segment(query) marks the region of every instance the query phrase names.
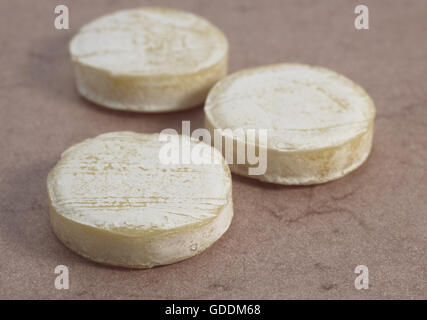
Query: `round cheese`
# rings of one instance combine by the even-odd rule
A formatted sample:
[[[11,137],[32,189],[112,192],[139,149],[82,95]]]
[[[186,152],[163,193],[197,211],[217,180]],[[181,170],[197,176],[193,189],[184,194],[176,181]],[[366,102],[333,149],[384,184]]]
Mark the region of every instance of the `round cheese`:
[[[98,104],[115,109],[149,112],[159,112],[179,110],[197,106],[203,103],[210,88],[227,73],[228,45],[226,38],[220,30],[204,19],[193,14],[171,9],[151,7],[120,11],[100,18],[84,26],[73,38],[70,44],[70,52],[75,68],[77,88],[81,95]]]
[[[129,132],[114,132],[100,135],[73,146],[63,153],[60,160],[48,175],[47,185],[50,202],[50,215],[52,228],[59,239],[70,249],[87,258],[105,264],[136,268],[145,268],[172,263],[196,255],[214,243],[228,229],[233,216],[230,172],[220,152],[205,143],[182,136],[163,135],[163,138],[176,138],[175,142],[162,140],[158,134],[140,134]],[[211,154],[213,161],[199,164],[191,163],[166,163],[161,154],[174,151],[181,145],[187,144],[202,154]],[[172,149],[167,145],[172,143]]]
[[[367,158],[371,149],[375,111],[374,103],[363,89],[347,78],[327,69],[299,64],[278,64],[250,69],[238,72],[223,79],[213,87],[208,96],[205,107],[205,115],[206,127],[212,131],[216,129],[222,132],[226,129],[255,129],[258,133],[263,128],[267,133],[267,143],[261,146],[255,142],[257,150],[266,152],[266,169],[264,173],[248,176],[257,179],[274,183],[294,185],[322,183],[339,178],[360,166]],[[241,164],[235,163],[230,164],[231,171],[244,175],[248,175],[250,164],[246,162]],[[252,140],[241,141],[235,137],[224,135],[224,139],[233,139],[246,144]]]

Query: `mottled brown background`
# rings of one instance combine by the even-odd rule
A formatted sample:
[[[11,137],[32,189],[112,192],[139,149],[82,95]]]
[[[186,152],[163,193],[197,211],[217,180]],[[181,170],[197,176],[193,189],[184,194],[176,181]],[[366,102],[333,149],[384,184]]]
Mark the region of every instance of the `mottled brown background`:
[[[234,299],[343,298],[367,299],[390,298],[427,299],[427,1],[341,1],[242,1],[33,1],[1,0],[0,5],[0,274],[0,298],[87,299],[230,298]],[[149,115],[112,111],[96,106],[77,96],[67,46],[71,36],[85,23],[101,15],[123,8],[130,8],[145,4],[164,5],[188,10],[206,17],[221,28],[229,38],[231,47],[230,72],[252,66],[289,61],[321,65],[345,74],[367,89],[377,105],[373,153],[359,170],[337,181],[312,187],[287,187],[263,183],[233,175],[234,220],[228,232],[212,247],[200,255],[180,263],[148,270],[128,270],[97,265],[71,252],[56,239],[49,225],[47,196],[45,188],[46,175],[64,149],[86,138],[110,131],[129,130],[140,132],[157,132],[166,127],[179,128],[182,120],[191,120],[192,130],[203,125],[203,108],[178,113]],[[368,4],[370,11],[370,31],[357,31],[354,27],[354,6],[361,3]],[[54,6],[67,3],[70,10],[71,30],[54,29]],[[59,263],[70,267],[70,289],[59,291],[54,288],[54,269]],[[367,264],[370,274],[370,289],[358,291],[354,288],[355,266]]]

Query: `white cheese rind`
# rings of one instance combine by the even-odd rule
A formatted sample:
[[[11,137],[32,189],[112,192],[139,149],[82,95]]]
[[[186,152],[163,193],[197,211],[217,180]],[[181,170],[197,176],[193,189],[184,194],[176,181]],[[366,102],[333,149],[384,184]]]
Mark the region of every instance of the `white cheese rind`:
[[[56,235],[66,246],[83,256],[100,263],[135,268],[145,268],[172,263],[195,255],[210,246],[228,229],[233,216],[230,172],[221,155],[218,151],[201,142],[191,140],[191,144],[213,152],[215,158],[219,160],[216,164],[162,164],[159,159],[160,148],[168,142],[161,142],[158,135],[139,134],[128,132],[116,132],[101,135],[93,139],[89,139],[66,150],[58,163],[49,173],[47,184],[51,210],[51,224]]]
[[[210,88],[227,73],[228,53],[228,43],[224,35],[220,30],[204,19],[193,14],[173,9],[145,8],[120,11],[100,18],[82,27],[70,43],[70,52],[74,65],[77,88],[81,95],[98,104],[115,109],[148,112],[166,112],[194,107],[202,104]]]
[[[347,78],[328,69],[298,64],[279,64],[243,70],[227,77],[216,84],[209,93],[205,106],[205,125],[211,132],[215,129],[266,129],[268,133],[267,154],[267,169],[263,175],[248,175],[249,164],[230,164],[230,171],[268,182],[291,185],[317,184],[337,179],[356,169],[366,160],[370,152],[372,144],[375,109],[373,101],[363,89]],[[231,139],[225,135],[223,139]]]

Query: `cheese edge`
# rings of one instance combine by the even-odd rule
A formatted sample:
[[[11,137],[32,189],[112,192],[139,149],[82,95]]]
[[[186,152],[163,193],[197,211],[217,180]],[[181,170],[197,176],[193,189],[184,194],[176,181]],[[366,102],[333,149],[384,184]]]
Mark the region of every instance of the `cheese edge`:
[[[208,223],[194,228],[185,228],[182,232],[162,233],[140,236],[128,236],[82,224],[62,216],[50,204],[50,218],[52,229],[61,243],[74,252],[92,261],[103,264],[122,267],[143,269],[163,265],[171,264],[197,255],[211,246],[227,231],[231,223],[233,215],[233,207],[230,193],[230,199],[226,205],[220,209],[218,215]]]
[[[219,62],[209,67],[193,73],[178,75],[163,75],[159,76],[153,75],[133,76],[114,75],[106,71],[91,67],[74,61],[74,70],[76,87],[79,94],[88,100],[98,105],[112,109],[129,111],[153,113],[174,111],[190,109],[199,106],[203,104],[210,90],[218,81],[226,76],[228,71],[228,51]]]

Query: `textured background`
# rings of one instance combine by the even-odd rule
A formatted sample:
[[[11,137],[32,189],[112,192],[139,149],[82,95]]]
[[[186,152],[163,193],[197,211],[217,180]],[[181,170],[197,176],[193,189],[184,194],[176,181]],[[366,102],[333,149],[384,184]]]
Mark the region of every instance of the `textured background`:
[[[320,1],[189,1],[31,1],[1,0],[0,5],[0,249],[0,298],[56,298],[60,299],[123,298],[137,299],[178,298],[257,298],[266,299],[301,298],[352,298],[361,299],[394,298],[427,298],[427,1],[344,1],[340,0]],[[139,6],[146,3],[180,8],[202,15],[220,27],[228,37],[231,45],[230,72],[251,66],[289,61],[323,65],[344,74],[362,85],[372,95],[377,107],[373,153],[359,170],[337,181],[312,187],[284,187],[233,176],[233,189],[235,216],[229,231],[211,248],[198,256],[177,264],[139,271],[107,267],[85,260],[64,247],[53,234],[49,224],[47,194],[45,188],[46,175],[58,160],[61,152],[71,145],[104,132],[119,130],[132,130],[138,132],[157,132],[164,128],[180,128],[182,120],[191,120],[192,130],[203,125],[203,108],[178,113],[150,115],[111,111],[89,103],[77,95],[67,48],[70,39],[80,26],[94,18],[117,9]],[[370,11],[370,31],[357,31],[354,27],[354,6],[361,3],[368,4]],[[67,3],[70,11],[71,30],[55,30],[54,25],[54,6]],[[70,290],[54,289],[54,269],[60,263],[70,268]],[[354,289],[355,267],[361,264],[368,265],[370,274],[370,290]]]

